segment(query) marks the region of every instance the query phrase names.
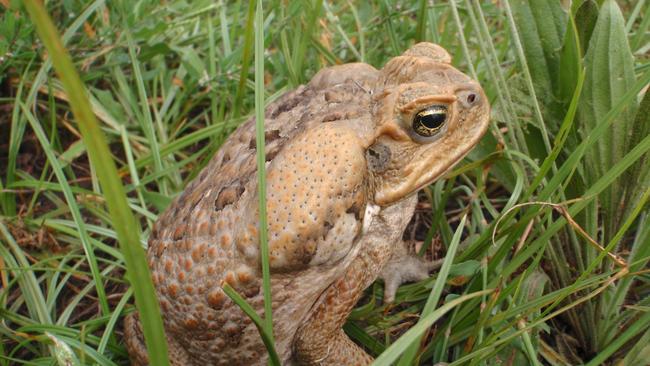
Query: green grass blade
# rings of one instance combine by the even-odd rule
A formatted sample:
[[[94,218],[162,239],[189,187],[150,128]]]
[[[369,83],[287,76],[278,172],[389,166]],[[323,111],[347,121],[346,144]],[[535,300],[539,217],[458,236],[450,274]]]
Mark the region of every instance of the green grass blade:
[[[265,320],[260,317],[246,300],[234,290],[231,286],[226,283],[225,282],[222,288],[224,291],[240,308],[253,322],[257,328],[269,354],[269,360],[272,365],[277,366],[281,366],[279,358],[275,350],[273,337],[272,333],[269,333],[266,328]]]
[[[556,136],[551,153],[546,157],[541,166],[539,171],[533,180],[524,198],[525,201],[532,195],[544,178],[554,164],[553,162],[557,159],[561,152],[570,133],[575,120],[575,117],[582,91],[582,87],[584,83],[584,74],[582,71],[579,75],[572,99],[564,119]]]
[[[604,190],[638,159],[650,150],[650,136],[648,136],[607,172],[586,191],[584,193],[584,199],[578,201],[569,208],[569,213],[573,218],[580,212],[599,194]],[[566,220],[562,218],[549,225],[538,237],[507,264],[502,270],[502,276],[510,276],[527,259],[542,246],[546,244],[550,239],[554,235],[566,224]]]
[[[111,314],[110,318],[106,325],[106,329],[98,345],[97,350],[99,353],[103,353],[107,346],[109,341],[114,334],[115,326],[119,319],[122,314],[122,311],[125,307],[127,303],[131,298],[133,294],[133,288],[129,288],[119,301],[114,310],[113,314]]]
[[[617,4],[612,0],[606,0],[602,6],[590,42],[590,46],[585,56],[585,79],[583,93],[578,110],[578,130],[582,132],[582,138],[586,138],[612,107],[617,104],[628,89],[635,83],[634,58],[628,45],[623,16]],[[628,142],[637,103],[630,103],[616,115],[616,127],[607,130],[591,149],[587,150],[585,156],[587,164],[586,175],[589,183],[597,179],[623,156],[629,149]],[[604,231],[606,240],[610,239],[619,223],[619,217],[621,216],[622,182],[617,180],[599,199],[602,209],[610,213],[604,220]]]
[[[528,64],[529,60],[525,58],[524,50],[511,8],[510,9],[509,1],[505,1],[504,5],[509,23],[509,27],[511,31],[517,56],[522,68],[527,87],[530,94],[533,105],[534,115],[538,127],[542,132],[541,134],[547,154],[550,153],[551,149],[549,138],[549,134],[546,128],[547,123],[542,115],[541,107],[536,92],[533,79]],[[545,9],[551,16],[555,16],[557,12]],[[540,38],[547,36],[549,34],[541,34]],[[553,162],[553,169],[556,170],[555,164]],[[555,19],[549,19],[557,21]]]
[[[389,0],[384,0],[381,7],[383,15],[386,19],[385,23],[386,31],[389,37],[391,49],[394,55],[400,55],[400,49],[396,32],[393,24],[392,15],[394,8],[388,1]]]
[[[240,116],[248,76],[248,72],[251,61],[251,53],[253,48],[254,38],[254,24],[255,8],[256,0],[249,0],[245,30],[245,37],[243,46],[243,53],[241,63],[241,68],[238,86],[236,92],[233,110],[234,116],[236,117]]]
[[[596,126],[592,129],[590,134],[577,146],[558,170],[557,174],[554,175],[542,192],[539,193],[538,198],[544,200],[551,196],[551,193],[561,186],[560,181],[569,180],[577,168],[578,164],[585,154],[586,150],[593,146],[608,130],[614,122],[621,111],[629,104],[635,102],[638,92],[650,82],[650,70],[648,70],[632,85],[611,109],[602,118]]]
[[[607,276],[601,276],[597,284],[602,286],[592,291],[587,295],[559,309],[552,313],[529,322],[524,327],[520,327],[515,332],[510,328],[516,324],[511,324],[492,335],[493,339],[484,346],[474,351],[456,359],[449,366],[463,365],[472,360],[480,359],[479,356],[487,355],[488,359],[490,354],[506,345],[524,333],[530,331],[536,327],[553,318],[602,293],[613,281],[611,277],[615,274],[610,272]],[[513,316],[518,316],[520,312],[516,312]]]
[[[360,55],[359,62],[366,62],[366,42],[364,33],[364,29],[360,20],[358,12],[355,5],[349,0],[346,1],[354,18],[357,32],[358,36],[359,50]]]
[[[643,192],[642,187],[646,187],[650,186],[650,155],[644,155],[633,167],[629,169],[621,183],[624,188],[624,197],[623,202],[638,202],[638,198]],[[631,146],[635,146],[641,139],[650,134],[650,93],[646,90],[645,94],[642,99],[638,109],[633,123],[630,129],[627,142]],[[625,212],[626,213],[632,205],[627,205]]]
[[[641,317],[630,324],[628,328],[621,332],[619,336],[603,350],[597,354],[594,358],[589,361],[585,366],[594,366],[603,365],[608,358],[622,346],[631,339],[647,329],[650,325],[650,311],[644,313]]]
[[[416,325],[411,328],[405,333],[373,362],[371,366],[390,366],[402,353],[406,351],[409,345],[417,341],[431,325],[453,308],[470,299],[489,294],[494,290],[484,290],[461,296],[445,304],[420,320]]]
[[[221,36],[223,44],[223,50],[225,55],[229,56],[232,52],[229,35],[230,33],[228,27],[227,11],[227,7],[223,0],[219,0],[218,5],[219,3],[219,15],[221,32]],[[212,26],[210,21],[209,26],[209,30]],[[215,47],[211,43],[210,47]]]
[[[0,248],[0,257],[4,262],[3,266],[14,269],[3,268],[3,272],[6,271],[13,275],[16,279],[23,295],[28,312],[31,318],[43,324],[51,324],[52,320],[46,306],[46,302],[40,289],[39,282],[34,272],[29,270],[30,266],[29,262],[3,222],[5,220],[0,220],[0,233],[4,239]],[[14,253],[12,256],[9,250]]]
[[[81,365],[78,359],[68,344],[54,335],[46,331],[45,334],[49,339],[53,343],[55,351],[55,357],[59,366],[79,366]]]
[[[297,83],[304,82],[305,77],[303,64],[305,60],[307,48],[311,41],[315,31],[318,29],[318,22],[317,20],[323,6],[323,0],[314,0],[310,6],[305,5],[305,7],[309,9],[305,25],[301,32],[297,32],[300,34],[300,41],[297,52],[294,52],[293,57],[294,55],[293,62],[294,70],[298,70],[298,77],[300,78]],[[297,87],[299,84],[293,85]]]
[[[565,30],[566,20],[566,15],[559,1],[520,0],[513,2],[514,18],[517,24],[518,32],[531,76],[535,83],[536,93],[540,101],[551,101],[559,72],[559,51],[562,47],[562,42]]]
[[[506,120],[511,121],[516,121],[515,107],[515,103],[513,99],[498,58],[485,17],[480,6],[480,2],[476,1],[466,0],[465,2],[469,17],[479,39],[478,44],[486,61],[487,69],[491,82],[496,85],[495,91],[503,114]],[[512,123],[507,130],[507,134],[509,142],[515,150],[520,151],[526,155],[528,152],[521,126],[517,124]],[[529,182],[526,174],[524,178],[527,184]]]
[[[634,272],[644,269],[650,259],[650,225],[647,223],[649,218],[647,212],[639,220],[639,224],[634,242],[631,247],[630,253],[627,259],[630,264],[630,271]],[[611,318],[613,314],[620,312],[625,301],[629,296],[629,290],[632,283],[638,279],[632,275],[621,280],[617,285],[614,295],[609,299],[605,318]],[[632,220],[641,215],[650,194],[650,188],[646,188],[644,195],[640,197],[636,204],[637,205],[612,241],[616,245],[628,227],[632,225]]]
[[[280,33],[280,38],[281,50],[283,54],[285,60],[284,65],[286,68],[288,73],[288,77],[292,85],[296,86],[300,84],[298,75],[296,73],[294,66],[293,58],[291,54],[289,45],[288,34],[290,31],[289,27],[283,27]],[[286,17],[284,13],[286,9],[283,6],[280,10],[282,16]]]
[[[344,324],[343,329],[348,336],[362,346],[372,354],[377,355],[381,353],[385,350],[385,346],[375,338],[367,333],[364,329],[355,323],[350,321],[349,321]]]
[[[9,142],[9,150],[7,156],[6,179],[6,185],[9,187],[15,181],[17,157],[24,133],[26,124],[25,121],[19,118],[19,111],[20,109],[18,103],[15,103],[12,112]],[[16,213],[16,199],[14,193],[4,191],[0,193],[2,200],[4,216],[14,216]],[[16,100],[20,100],[21,97],[24,83],[24,77],[21,81],[17,91]]]
[[[650,26],[650,18],[646,15],[642,17],[641,22],[636,31],[630,42],[631,43],[631,47],[633,51],[637,51],[641,46],[645,36],[647,35],[647,31]],[[626,30],[627,32],[627,27]]]
[[[420,317],[420,321],[421,321],[433,312],[440,299],[444,287],[456,254],[465,225],[467,215],[464,215],[461,220],[448,248],[444,261],[437,275],[436,280],[422,311]],[[397,365],[402,366],[407,366],[413,364],[420,346],[420,338],[418,337],[410,345],[401,358]]]
[[[139,237],[140,230],[130,209],[107,144],[89,104],[88,97],[70,57],[62,44],[55,26],[41,3],[34,0],[28,0],[23,3],[27,9],[40,37],[47,48],[53,64],[70,97],[70,105],[79,125],[90,160],[93,164],[105,196],[107,205],[121,246],[131,283],[134,288],[136,303],[139,309],[147,348],[156,352],[150,352],[151,364],[164,366],[169,365],[166,340],[158,303],[143,250],[140,244]]]
[[[575,22],[578,33],[579,43],[581,46],[581,54],[584,56],[589,47],[589,42],[598,17],[599,9],[598,4],[593,0],[586,0],[579,6],[575,12]]]
[[[268,236],[266,198],[266,170],[265,147],[264,110],[265,109],[264,86],[264,32],[262,0],[258,0],[255,15],[255,86],[256,146],[257,168],[259,204],[259,238],[262,268],[264,299],[264,328],[269,337],[271,342],[273,341],[272,304],[269,259]]]
[[[612,252],[615,246],[619,242],[645,206],[647,200],[650,193],[650,190],[646,190],[644,195],[636,206],[636,210],[627,219],[611,241],[585,269],[578,277],[573,284],[564,288],[570,293],[576,293],[579,285],[587,279],[602,262],[607,255]],[[616,287],[616,295],[607,298],[605,309],[603,312],[602,328],[607,327],[606,322],[613,318],[613,314],[618,312],[622,303],[623,298],[619,297],[620,293],[625,294],[621,289],[626,289],[626,283],[634,278],[632,277],[625,277],[619,281]],[[556,307],[565,297],[558,297],[553,304],[547,307],[547,312]],[[598,335],[604,338],[605,334]],[[630,259],[634,258],[630,255]]]
[[[109,309],[103,282],[94,252],[80,209],[69,185],[68,180],[59,164],[57,159],[45,133],[37,120],[23,104],[19,102],[22,110],[38,139],[46,155],[64,193],[70,212],[74,219],[91,271],[94,280],[96,285],[96,289],[102,313],[107,314]]]
[[[564,105],[568,104],[571,100],[577,85],[578,80],[583,73],[582,54],[581,50],[585,47],[580,43],[578,30],[573,16],[569,14],[569,20],[563,43],[562,49],[560,52],[560,75],[557,95]]]
[[[650,359],[650,329],[646,331],[642,337],[637,338],[635,346],[628,351],[625,357],[622,362],[622,365],[639,365],[643,364],[644,360]]]
[[[340,24],[338,17],[333,14],[330,7],[327,3],[324,3],[325,11],[328,18],[334,25],[341,37],[344,41],[350,51],[354,54],[358,61],[361,61],[363,58],[362,54],[357,50],[354,44]],[[321,0],[319,3],[323,3]]]
[[[426,37],[426,28],[427,14],[426,12],[429,1],[427,0],[420,0],[420,2],[417,13],[416,12],[417,18],[417,23],[415,33],[415,41],[420,42],[425,41]]]
[[[638,0],[627,20],[625,29],[626,33],[630,33],[637,19],[637,18],[641,12],[641,10],[645,4],[645,0]]]
[[[149,147],[154,160],[154,173],[163,170],[163,161],[160,152],[158,139],[154,130],[154,123],[148,100],[149,100],[144,82],[140,65],[136,55],[135,45],[130,34],[127,31],[126,36],[129,53],[138,94],[139,111],[142,111],[142,118],[138,118],[142,130],[148,141]],[[165,178],[161,180],[161,185],[160,189],[162,194],[169,194]]]

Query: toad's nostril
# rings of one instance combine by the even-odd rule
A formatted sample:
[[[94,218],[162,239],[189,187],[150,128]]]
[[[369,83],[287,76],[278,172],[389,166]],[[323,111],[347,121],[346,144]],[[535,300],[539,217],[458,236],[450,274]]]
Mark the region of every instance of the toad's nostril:
[[[480,100],[480,95],[476,92],[467,90],[465,91],[460,92],[458,96],[460,100],[460,103],[466,108],[470,108],[478,104]]]

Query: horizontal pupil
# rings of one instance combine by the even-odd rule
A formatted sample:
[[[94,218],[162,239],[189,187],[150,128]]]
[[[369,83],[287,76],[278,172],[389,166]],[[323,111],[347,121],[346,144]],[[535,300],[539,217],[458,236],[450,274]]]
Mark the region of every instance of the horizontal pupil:
[[[421,116],[420,121],[424,127],[428,128],[429,129],[436,129],[440,127],[442,125],[446,118],[446,114],[444,113],[434,113],[423,116]]]
[[[447,118],[447,106],[443,105],[433,105],[428,108],[422,110],[415,115],[413,119],[412,126],[413,129],[418,135],[426,137],[431,137],[439,133]]]

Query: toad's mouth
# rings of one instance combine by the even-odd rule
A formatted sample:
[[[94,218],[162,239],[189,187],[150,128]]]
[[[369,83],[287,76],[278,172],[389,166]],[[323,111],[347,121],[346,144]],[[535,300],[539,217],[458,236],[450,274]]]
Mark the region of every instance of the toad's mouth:
[[[392,179],[388,179],[378,186],[374,196],[374,200],[377,205],[384,206],[394,203],[426,187],[442,177],[446,174],[472,150],[475,144],[467,144],[463,149],[459,146],[447,147],[435,143],[426,148],[429,151],[440,151],[436,154],[428,153],[429,158],[425,159],[415,158],[403,167],[400,172]],[[440,159],[439,156],[448,156],[444,159]]]
[[[471,147],[461,155],[454,161],[453,161],[447,166],[441,170],[439,170],[434,173],[429,175],[425,174],[418,176],[414,185],[416,188],[413,190],[416,192],[421,190],[430,185],[439,179],[444,177],[448,173],[453,170],[453,169],[459,162],[463,160],[466,155],[471,151]]]
[[[452,170],[457,162],[452,163],[444,171],[433,174],[429,174],[418,177],[414,177],[417,181],[413,184],[403,184],[390,192],[384,190],[376,192],[375,197],[375,202],[377,205],[384,206],[406,198],[415,193],[425,188],[439,179]]]

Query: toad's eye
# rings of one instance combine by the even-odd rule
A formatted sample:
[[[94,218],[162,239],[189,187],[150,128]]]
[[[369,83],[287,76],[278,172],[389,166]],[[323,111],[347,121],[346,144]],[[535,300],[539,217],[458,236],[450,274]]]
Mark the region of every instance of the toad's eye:
[[[440,131],[444,125],[447,118],[447,107],[444,105],[433,105],[418,112],[414,117],[412,126],[414,131],[419,135],[425,137],[430,137],[435,135],[440,132]]]

